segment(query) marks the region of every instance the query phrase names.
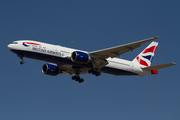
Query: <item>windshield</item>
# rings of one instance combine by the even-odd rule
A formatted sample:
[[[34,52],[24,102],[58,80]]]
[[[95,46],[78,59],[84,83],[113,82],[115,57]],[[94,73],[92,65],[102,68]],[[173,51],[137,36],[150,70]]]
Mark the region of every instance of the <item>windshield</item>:
[[[12,42],[14,43],[10,43],[13,44],[18,44],[18,42]]]

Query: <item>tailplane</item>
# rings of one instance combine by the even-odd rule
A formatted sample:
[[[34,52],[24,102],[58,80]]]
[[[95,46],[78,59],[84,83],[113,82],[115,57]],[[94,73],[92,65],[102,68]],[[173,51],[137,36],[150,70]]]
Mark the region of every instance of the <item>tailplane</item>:
[[[174,62],[170,63],[164,64],[152,66],[143,68],[143,70],[153,70],[160,69],[174,65],[176,65],[176,63],[172,63]]]
[[[150,66],[153,58],[155,54],[158,44],[158,42],[153,42],[147,46],[133,61],[132,62],[140,65],[141,68],[148,67]]]

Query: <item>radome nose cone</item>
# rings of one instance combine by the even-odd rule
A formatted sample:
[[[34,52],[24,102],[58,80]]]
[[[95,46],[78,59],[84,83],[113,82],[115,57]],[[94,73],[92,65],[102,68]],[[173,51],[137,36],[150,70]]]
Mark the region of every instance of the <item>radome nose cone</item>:
[[[11,45],[10,44],[7,46],[10,51],[11,49]]]

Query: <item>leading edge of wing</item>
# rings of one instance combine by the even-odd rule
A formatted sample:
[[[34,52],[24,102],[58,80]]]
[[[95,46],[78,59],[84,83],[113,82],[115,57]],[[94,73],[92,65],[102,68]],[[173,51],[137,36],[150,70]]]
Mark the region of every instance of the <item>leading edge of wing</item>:
[[[143,44],[154,40],[159,38],[161,37],[153,37],[151,38],[150,38],[134,42],[122,45],[109,48],[95,51],[89,52],[89,53],[91,56],[95,56],[99,58],[104,59],[111,57],[111,58],[115,57],[120,56],[120,55],[130,51],[132,51],[137,48],[141,46]]]

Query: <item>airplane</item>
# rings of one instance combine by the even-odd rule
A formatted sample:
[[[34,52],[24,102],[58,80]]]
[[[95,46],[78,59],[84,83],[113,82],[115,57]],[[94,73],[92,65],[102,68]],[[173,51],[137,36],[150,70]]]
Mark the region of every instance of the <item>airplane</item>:
[[[72,80],[78,81],[79,83],[84,82],[84,79],[80,77],[80,74],[91,74],[96,76],[100,76],[102,72],[103,73],[120,76],[125,75],[129,76],[134,75],[143,76],[147,75],[158,74],[158,69],[164,68],[169,66],[176,65],[176,63],[170,63],[152,66],[151,65],[152,60],[156,51],[157,45],[158,47],[158,42],[154,42],[153,40],[160,38],[158,37],[154,37],[146,39],[131,43],[118,46],[100,50],[89,52],[65,47],[58,45],[54,45],[46,43],[30,40],[18,40],[13,42],[7,46],[9,50],[16,54],[21,60],[20,64],[24,64],[23,56],[25,57],[48,62],[42,66],[42,72],[47,75],[55,76],[59,74],[64,75],[68,74],[72,75]],[[152,41],[140,54],[131,61],[122,59],[119,56],[127,52],[132,51],[140,46],[145,43],[149,42]]]

